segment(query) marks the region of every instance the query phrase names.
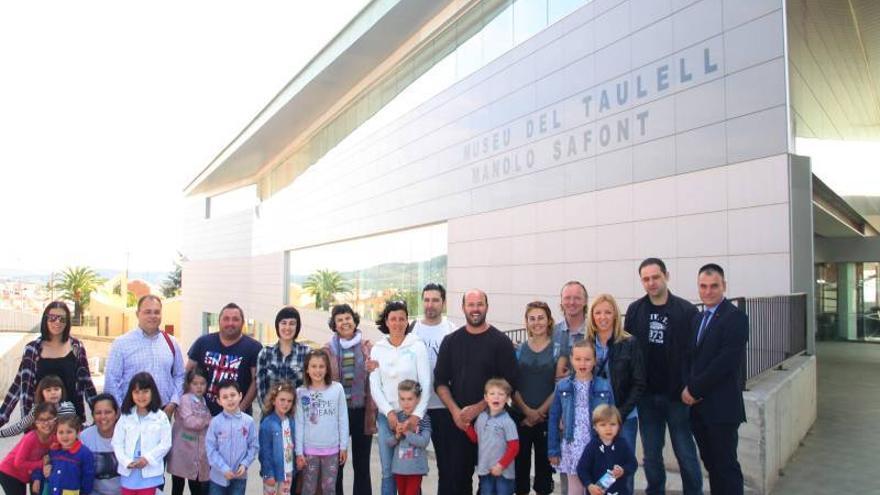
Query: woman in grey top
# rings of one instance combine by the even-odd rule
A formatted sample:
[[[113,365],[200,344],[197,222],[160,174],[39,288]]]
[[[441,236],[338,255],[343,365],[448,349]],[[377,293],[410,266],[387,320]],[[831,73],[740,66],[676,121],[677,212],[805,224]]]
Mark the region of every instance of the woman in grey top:
[[[561,356],[560,344],[553,342],[551,332],[553,321],[550,308],[544,301],[534,301],[526,305],[525,318],[528,340],[520,345],[517,351],[517,357],[519,368],[519,387],[512,398],[520,416],[517,427],[520,445],[515,465],[516,494],[530,494],[530,472],[532,451],[534,451],[535,474],[533,487],[536,494],[548,494],[552,492],[551,470],[547,452],[547,417],[554,393],[555,377],[563,372],[565,365],[565,358]]]
[[[87,428],[80,434],[80,441],[94,454],[95,464],[95,479],[93,487],[93,494],[100,495],[119,495],[121,490],[120,479],[117,469],[117,462],[111,442],[119,414],[118,405],[113,395],[108,393],[103,393],[96,396],[91,404],[91,409],[93,413],[94,425]]]

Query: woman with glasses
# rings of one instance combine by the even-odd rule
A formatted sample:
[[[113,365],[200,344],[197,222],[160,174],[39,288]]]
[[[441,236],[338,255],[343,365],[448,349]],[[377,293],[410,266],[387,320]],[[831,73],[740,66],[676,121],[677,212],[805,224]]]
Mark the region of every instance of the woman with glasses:
[[[375,367],[375,362],[370,359],[372,343],[364,337],[359,327],[360,315],[349,304],[339,304],[332,307],[328,325],[333,335],[325,347],[330,359],[332,380],[341,383],[345,393],[348,411],[349,431],[351,436],[350,447],[354,477],[350,493],[354,495],[372,495],[370,473],[370,458],[373,436],[376,432],[376,406],[370,395],[369,374]],[[343,469],[339,470],[336,486],[336,495],[343,495]]]
[[[370,387],[372,396],[378,409],[378,447],[382,468],[381,495],[393,495],[396,490],[392,469],[394,447],[389,445],[389,439],[398,434],[403,434],[409,430],[417,433],[420,420],[426,419],[427,405],[431,394],[423,392],[413,412],[405,422],[399,424],[397,412],[401,410],[398,395],[398,386],[401,381],[408,379],[418,382],[423,391],[430,391],[432,384],[431,367],[425,344],[417,335],[410,333],[407,305],[402,301],[389,301],[385,306],[376,323],[379,330],[388,336],[376,342],[370,355],[379,365],[370,375]]]
[[[23,417],[31,410],[34,403],[34,395],[37,383],[46,376],[55,375],[61,378],[68,396],[64,399],[72,402],[80,419],[85,422],[85,402],[90,403],[97,394],[91,378],[85,347],[82,342],[70,335],[71,325],[71,316],[67,305],[60,301],[53,301],[47,305],[42,315],[40,327],[40,336],[28,343],[25,347],[18,371],[0,408],[0,425],[7,424],[16,405],[20,402]]]
[[[635,452],[635,440],[638,426],[636,405],[646,387],[646,374],[640,349],[635,338],[623,329],[618,304],[610,294],[601,294],[594,301],[591,308],[587,328],[587,338],[594,342],[596,350],[596,364],[594,368],[594,382],[590,400],[591,409],[603,403],[616,406],[622,415],[623,422],[620,434],[631,450]]]

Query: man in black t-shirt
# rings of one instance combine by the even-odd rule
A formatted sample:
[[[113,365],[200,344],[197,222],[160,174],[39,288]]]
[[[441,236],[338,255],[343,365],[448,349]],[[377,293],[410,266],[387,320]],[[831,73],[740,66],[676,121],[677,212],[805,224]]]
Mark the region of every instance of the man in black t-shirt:
[[[665,432],[668,425],[673,448],[680,468],[684,495],[702,494],[702,474],[695,444],[689,421],[689,407],[681,401],[681,392],[684,386],[682,369],[684,355],[690,341],[690,324],[697,311],[693,304],[672,294],[667,287],[669,275],[664,262],[657,258],[648,258],[639,265],[639,274],[646,295],[629,306],[626,313],[625,329],[637,338],[645,360],[647,387],[638,404],[638,416],[644,455],[643,463],[648,486],[646,494],[663,494],[665,485],[665,469],[662,453],[665,441]]]
[[[477,446],[468,439],[465,432],[467,428],[487,406],[484,400],[484,384],[491,378],[504,378],[516,390],[518,368],[513,344],[508,337],[486,322],[488,303],[486,294],[479,290],[469,290],[462,297],[462,308],[466,318],[466,325],[446,336],[441,343],[434,372],[434,381],[437,395],[449,410],[456,428],[448,432],[449,438],[446,448],[451,449],[446,455],[453,460],[449,465],[451,483],[455,490],[453,494],[472,494],[472,479],[477,458]]]
[[[256,395],[256,364],[262,345],[254,339],[242,333],[244,322],[243,310],[234,303],[229,303],[221,310],[219,318],[220,332],[203,335],[194,342],[188,353],[187,371],[198,365],[206,371],[207,388],[205,398],[211,414],[215,416],[221,412],[222,408],[217,401],[217,386],[222,382],[228,380],[236,380],[244,394],[240,406],[241,410],[248,414],[252,414],[252,403]]]

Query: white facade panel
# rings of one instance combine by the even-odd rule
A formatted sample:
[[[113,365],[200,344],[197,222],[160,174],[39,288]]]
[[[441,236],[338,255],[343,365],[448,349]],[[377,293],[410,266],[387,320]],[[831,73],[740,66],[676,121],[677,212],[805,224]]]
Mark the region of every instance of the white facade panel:
[[[448,222],[448,284],[451,316],[460,316],[456,301],[469,286],[490,289],[490,320],[505,326],[522,326],[522,303],[529,298],[557,298],[560,285],[568,279],[583,279],[591,293],[611,292],[624,303],[640,294],[635,268],[649,254],[664,256],[673,274],[672,290],[695,300],[695,269],[710,260],[727,268],[737,296],[787,291],[790,284],[788,225],[779,225],[788,210],[787,148],[781,0],[596,0],[520,45],[372,135],[327,154],[283,190],[261,203],[259,212],[221,219],[200,219],[195,208],[188,214],[185,325],[197,325],[202,311],[215,310],[233,298],[246,304],[245,310],[271,321],[284,296],[284,251],[437,222]],[[747,231],[768,233],[760,239],[744,239]],[[760,95],[748,89],[760,83]]]

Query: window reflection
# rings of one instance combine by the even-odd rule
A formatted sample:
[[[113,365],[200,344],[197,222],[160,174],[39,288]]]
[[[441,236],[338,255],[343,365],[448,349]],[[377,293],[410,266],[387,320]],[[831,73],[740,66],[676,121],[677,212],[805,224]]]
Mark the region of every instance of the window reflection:
[[[590,2],[586,2],[583,0],[549,0],[548,9],[549,23],[554,23],[562,18],[575,11],[579,7]]]
[[[365,318],[372,320],[378,315],[387,300],[406,300],[412,318],[421,312],[420,293],[423,286],[430,282],[445,284],[447,256],[447,227],[444,223],[308,248],[289,251],[288,303],[300,308],[309,308],[327,311],[335,304],[348,303]]]
[[[514,9],[513,13],[514,19],[514,43],[517,45],[532,37],[547,26],[547,0],[517,0],[514,4]]]
[[[593,0],[500,0],[484,3],[474,8],[408,60],[402,63],[379,84],[354,102],[334,120],[317,132],[314,137],[261,180],[259,191],[264,200],[285,187],[307,168],[314,165],[339,165],[342,154],[353,150],[366,141],[374,142],[382,137],[383,131],[409,112],[478,70],[556,21]]]

